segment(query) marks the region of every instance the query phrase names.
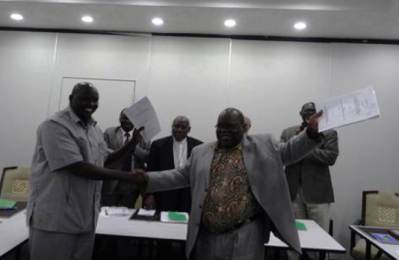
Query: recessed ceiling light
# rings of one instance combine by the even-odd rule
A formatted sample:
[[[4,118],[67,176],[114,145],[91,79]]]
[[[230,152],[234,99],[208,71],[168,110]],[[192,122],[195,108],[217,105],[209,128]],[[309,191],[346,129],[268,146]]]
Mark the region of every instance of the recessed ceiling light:
[[[18,13],[12,13],[10,16],[11,19],[18,21],[20,21],[24,19],[22,15]]]
[[[81,20],[86,23],[92,23],[94,20],[95,19],[91,16],[87,15],[83,16],[82,16]]]
[[[231,28],[236,26],[236,21],[233,19],[228,19],[224,21],[224,25],[227,27]]]
[[[297,30],[302,30],[306,29],[307,25],[305,22],[297,22],[294,24],[294,28]]]
[[[160,26],[164,24],[164,22],[162,18],[156,17],[152,19],[152,23],[157,26]]]

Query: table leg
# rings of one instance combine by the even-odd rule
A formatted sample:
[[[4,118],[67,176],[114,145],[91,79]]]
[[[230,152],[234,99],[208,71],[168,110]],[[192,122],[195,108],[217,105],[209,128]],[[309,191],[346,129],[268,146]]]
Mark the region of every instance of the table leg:
[[[371,244],[367,239],[366,241],[366,260],[370,260],[371,258]]]
[[[326,258],[326,252],[324,251],[319,251],[319,260],[325,260]]]

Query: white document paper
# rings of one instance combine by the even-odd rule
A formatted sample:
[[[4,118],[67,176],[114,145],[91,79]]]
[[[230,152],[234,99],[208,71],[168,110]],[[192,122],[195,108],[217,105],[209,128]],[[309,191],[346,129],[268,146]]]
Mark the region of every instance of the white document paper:
[[[315,102],[317,111],[323,110],[323,114],[319,122],[319,132],[324,131],[329,129],[336,128],[355,123],[379,117],[380,115],[377,99],[374,89],[369,87],[345,95],[336,97],[320,102]]]
[[[129,209],[126,207],[116,207],[110,206],[112,207],[102,207],[101,210],[102,215],[107,216],[111,216],[109,217],[116,216],[128,216],[132,215],[135,211],[135,209]]]
[[[151,217],[155,215],[156,211],[157,210],[147,210],[142,208],[138,211],[137,215],[142,216],[151,216]]]
[[[144,140],[149,141],[161,131],[160,124],[156,113],[150,101],[147,97],[144,97],[125,110],[125,114],[134,125],[138,129],[144,126],[144,129],[142,133]]]

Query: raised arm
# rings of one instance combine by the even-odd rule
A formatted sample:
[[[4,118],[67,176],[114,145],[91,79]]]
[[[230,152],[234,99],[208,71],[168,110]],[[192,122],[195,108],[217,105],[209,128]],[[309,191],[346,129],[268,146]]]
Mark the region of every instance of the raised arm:
[[[316,163],[332,166],[335,163],[339,153],[337,132],[335,131],[329,131],[325,133],[324,134],[323,141],[321,145],[313,150],[305,159],[310,160]]]
[[[322,111],[319,112],[311,116],[307,127],[305,130],[289,139],[285,142],[283,142],[276,144],[276,148],[280,153],[283,164],[287,165],[298,161],[302,159],[322,142],[323,136],[322,134],[318,132],[318,122],[322,114]],[[286,138],[283,132],[281,139],[283,140]]]

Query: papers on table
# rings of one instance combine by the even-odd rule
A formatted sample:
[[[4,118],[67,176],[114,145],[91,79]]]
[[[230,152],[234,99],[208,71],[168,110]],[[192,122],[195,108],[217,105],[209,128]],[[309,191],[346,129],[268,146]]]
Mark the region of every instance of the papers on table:
[[[181,223],[187,223],[189,218],[189,217],[188,213],[185,212],[163,211],[161,213],[160,221],[162,222]]]
[[[305,230],[307,230],[306,226],[303,222],[296,220],[295,221],[295,225],[297,230],[307,231]]]
[[[0,199],[0,209],[15,209],[16,205],[16,201],[9,200],[5,199]]]
[[[146,216],[151,217],[155,216],[156,212],[156,210],[150,210],[142,209],[142,208],[138,210],[137,215],[140,216]]]
[[[128,216],[134,213],[135,209],[130,209],[126,207],[116,207],[110,206],[112,207],[102,207],[101,209],[101,213],[102,213],[106,216]]]
[[[319,132],[324,131],[329,129],[336,128],[347,125],[379,117],[380,114],[375,91],[370,87],[363,89],[345,95],[336,97],[320,102],[315,102],[317,111],[323,110],[323,114],[319,122]]]
[[[150,101],[147,97],[144,97],[125,110],[125,114],[134,125],[138,129],[144,127],[142,134],[145,140],[151,140],[155,136],[161,131],[160,124],[156,113]]]

